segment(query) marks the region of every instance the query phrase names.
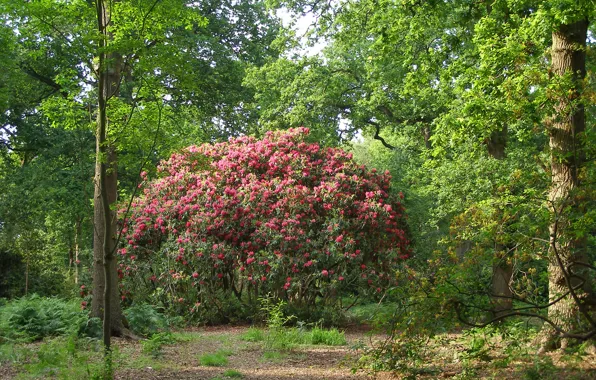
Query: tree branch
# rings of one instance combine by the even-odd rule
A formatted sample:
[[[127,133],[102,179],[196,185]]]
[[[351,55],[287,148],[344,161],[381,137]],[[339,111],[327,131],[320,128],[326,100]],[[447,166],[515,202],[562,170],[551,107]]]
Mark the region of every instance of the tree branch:
[[[396,150],[395,146],[392,145],[386,142],[384,138],[379,135],[380,129],[380,123],[376,122],[369,119],[364,121],[366,122],[366,123],[375,127],[375,133],[373,137],[374,139],[378,140],[387,148],[391,150]]]
[[[25,63],[20,63],[19,65],[22,71],[31,77],[47,85],[52,88],[56,91],[61,93],[62,97],[67,98],[68,94],[63,88],[63,87],[50,78],[42,75],[38,73],[31,67],[24,64]]]

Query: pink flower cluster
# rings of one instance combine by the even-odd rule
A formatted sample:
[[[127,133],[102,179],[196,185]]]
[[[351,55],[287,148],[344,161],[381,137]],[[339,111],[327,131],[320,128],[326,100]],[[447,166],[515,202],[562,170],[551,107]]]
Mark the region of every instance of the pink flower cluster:
[[[122,219],[126,243],[119,251],[121,255],[120,271],[125,275],[141,275],[155,283],[176,281],[177,289],[193,288],[200,293],[217,287],[237,290],[243,283],[286,294],[320,292],[331,286],[359,286],[376,291],[391,285],[392,269],[397,261],[409,257],[408,239],[404,231],[404,211],[399,198],[389,195],[390,177],[388,172],[382,174],[355,163],[349,153],[337,148],[322,148],[318,144],[306,142],[309,132],[306,127],[286,131],[268,132],[264,138],[242,137],[213,145],[192,146],[174,155],[158,167],[159,179],[144,182],[144,194],[134,201],[131,216]],[[173,300],[185,295],[172,294]]]

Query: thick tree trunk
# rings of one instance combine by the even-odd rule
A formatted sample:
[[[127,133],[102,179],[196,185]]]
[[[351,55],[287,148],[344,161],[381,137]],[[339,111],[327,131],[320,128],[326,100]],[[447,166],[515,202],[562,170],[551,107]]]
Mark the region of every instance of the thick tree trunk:
[[[121,57],[113,53],[107,53],[106,49],[111,36],[108,30],[110,22],[110,13],[109,4],[103,0],[97,0],[97,9],[98,27],[101,37],[98,48],[98,109],[96,139],[96,155],[94,209],[94,251],[93,296],[92,315],[104,319],[104,344],[108,350],[110,346],[110,335],[122,335],[123,328],[118,287],[117,264],[115,257],[116,242],[114,237],[116,230],[116,214],[110,209],[117,199],[117,162],[115,148],[110,145],[107,137],[108,127],[107,104],[110,98],[118,94],[121,71]]]
[[[507,257],[503,257],[493,264],[492,285],[493,305],[495,316],[499,316],[511,310],[513,306],[513,294],[510,285],[513,273],[513,265],[507,261]],[[497,251],[501,248],[507,248],[502,246],[497,246]]]
[[[572,88],[563,86],[559,89],[560,97],[555,108],[555,114],[548,123],[550,138],[552,180],[548,198],[552,213],[552,220],[550,228],[549,273],[549,297],[551,301],[566,293],[577,279],[572,280],[569,276],[568,265],[582,255],[585,241],[574,239],[569,232],[570,221],[569,214],[577,208],[573,198],[573,192],[580,184],[578,178],[579,171],[583,163],[583,144],[581,135],[585,129],[584,106],[578,101],[580,81],[585,77],[585,54],[588,20],[581,20],[569,25],[562,25],[552,34],[552,66],[551,71],[557,81],[565,76],[571,78]],[[564,331],[569,332],[577,327],[575,322],[578,318],[579,306],[569,294],[548,309],[548,317]],[[553,329],[546,328],[543,339],[543,349],[554,348],[559,338]],[[562,347],[567,346],[567,341],[564,339],[560,341]]]

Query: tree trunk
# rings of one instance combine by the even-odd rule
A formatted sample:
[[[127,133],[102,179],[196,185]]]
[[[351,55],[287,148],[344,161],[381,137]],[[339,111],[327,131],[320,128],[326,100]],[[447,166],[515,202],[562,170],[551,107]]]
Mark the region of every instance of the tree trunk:
[[[28,254],[26,259],[25,278],[25,295],[28,295],[29,281],[29,256]]]
[[[510,285],[513,273],[513,265],[507,261],[507,257],[503,257],[493,264],[492,285],[492,300],[494,312],[497,317],[511,310],[513,306],[513,294]],[[499,252],[499,248],[507,248],[501,245],[497,245],[497,252]]]
[[[492,270],[493,270],[491,287],[492,300],[495,316],[499,316],[503,313],[511,310],[513,306],[513,293],[510,286],[513,272],[513,267],[507,258],[508,247],[498,242],[495,245],[495,256]],[[507,126],[505,125],[499,130],[493,131],[486,142],[489,155],[498,160],[502,160],[506,157],[506,153],[505,149],[507,144]]]
[[[571,283],[567,266],[581,255],[586,243],[582,240],[574,239],[569,230],[571,220],[569,214],[577,210],[577,206],[573,198],[573,192],[579,185],[578,174],[584,160],[582,134],[585,128],[584,106],[578,101],[580,94],[580,82],[586,75],[585,55],[588,21],[584,19],[569,25],[562,25],[552,34],[552,63],[551,72],[556,81],[566,76],[571,78],[572,87],[562,86],[558,92],[560,96],[554,109],[555,113],[547,122],[550,138],[552,180],[548,200],[552,215],[552,221],[549,229],[550,235],[549,264],[549,297],[551,301],[569,291]],[[569,295],[549,308],[548,317],[564,331],[569,332],[575,329],[580,305]],[[546,328],[542,344],[542,350],[554,348],[558,342],[558,336],[552,328]],[[561,347],[567,346],[567,339],[560,340]]]
[[[92,315],[104,319],[104,344],[108,350],[110,346],[110,335],[122,335],[123,328],[118,287],[117,264],[115,257],[116,242],[114,236],[116,229],[116,215],[111,210],[111,206],[117,201],[117,162],[115,148],[109,144],[107,137],[108,128],[107,105],[110,98],[118,94],[121,66],[121,57],[114,53],[107,53],[106,48],[111,37],[108,28],[110,21],[110,12],[109,3],[103,0],[97,0],[96,4],[97,8],[98,27],[101,37],[98,48],[98,107],[96,141],[96,154],[94,208],[94,251],[93,296]]]
[[[82,226],[81,221],[81,217],[77,217],[75,222],[74,253],[74,280],[75,284],[78,284],[79,274],[79,264],[80,242],[79,242],[81,234]]]
[[[421,130],[424,139],[425,147],[428,151],[432,149],[432,140],[431,142],[432,133],[430,125],[425,125]]]

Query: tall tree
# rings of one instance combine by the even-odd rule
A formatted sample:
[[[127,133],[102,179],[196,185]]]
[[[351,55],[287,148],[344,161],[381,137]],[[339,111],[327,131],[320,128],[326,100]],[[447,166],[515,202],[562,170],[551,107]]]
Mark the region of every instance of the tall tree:
[[[31,103],[35,115],[69,128],[95,126],[99,140],[105,119],[105,140],[97,143],[95,215],[97,220],[95,232],[96,264],[104,263],[103,236],[107,236],[109,245],[114,251],[114,225],[109,225],[113,233],[102,233],[106,219],[100,222],[101,215],[119,194],[129,194],[132,190],[116,187],[118,183],[134,186],[142,165],[148,161],[156,162],[174,149],[192,142],[209,141],[245,131],[253,116],[242,105],[250,97],[250,91],[240,86],[247,63],[257,64],[277,52],[268,48],[277,31],[277,21],[269,15],[260,1],[237,2],[229,0],[213,0],[200,3],[180,0],[93,2],[78,0],[69,2],[51,1],[21,3],[1,0],[2,18],[11,26],[2,30],[15,37],[14,44],[21,53],[18,73],[50,94]],[[102,267],[97,264],[94,315],[103,315]],[[99,178],[102,164],[107,165],[105,172],[108,185],[107,202],[100,202],[102,182]],[[118,288],[112,280],[112,304],[114,309],[119,307]],[[116,333],[121,330],[121,321],[115,316],[111,330]],[[10,112],[15,121],[22,119],[22,112]],[[88,118],[67,117],[82,112]],[[15,133],[11,123],[5,130]],[[120,165],[117,176],[117,158]]]
[[[554,114],[546,121],[550,139],[552,180],[548,198],[549,205],[552,211],[552,220],[550,228],[549,273],[549,299],[554,303],[549,309],[549,318],[565,332],[572,333],[580,327],[576,321],[585,318],[591,326],[592,330],[596,330],[596,322],[593,315],[587,311],[587,302],[594,303],[594,290],[593,285],[582,270],[581,264],[588,264],[585,237],[573,230],[574,219],[581,210],[581,204],[577,198],[582,189],[582,170],[585,165],[585,109],[582,98],[582,82],[586,74],[586,44],[588,25],[588,8],[577,7],[577,13],[560,16],[562,23],[556,26],[552,33],[551,62],[551,74],[557,90],[554,101]],[[544,343],[547,347],[554,339],[555,333],[551,334]],[[562,339],[561,344],[563,348],[567,346],[569,339]],[[587,1],[585,7],[595,4]]]
[[[537,200],[550,185],[548,201],[552,216],[549,278],[550,292],[549,322],[557,326],[554,330],[585,339],[569,323],[571,315],[581,316],[591,333],[586,301],[573,296],[573,283],[588,283],[588,276],[580,274],[587,266],[585,243],[586,228],[575,230],[579,224],[570,220],[585,211],[585,203],[573,201],[573,193],[582,192],[582,181],[585,135],[582,90],[590,85],[584,81],[587,20],[594,15],[594,2],[558,0],[536,2],[518,1],[471,2],[467,1],[388,1],[318,2],[306,0],[277,1],[299,12],[314,11],[320,18],[315,28],[331,44],[323,53],[324,57],[280,60],[253,72],[248,81],[256,87],[265,83],[269,92],[257,91],[257,98],[264,109],[263,117],[283,115],[288,124],[312,121],[313,125],[334,126],[340,138],[347,130],[361,130],[377,139],[394,133],[399,137],[380,142],[390,148],[406,149],[403,138],[408,132],[421,130],[431,154],[421,151],[427,160],[415,179],[418,192],[425,187],[434,193],[436,200],[429,215],[445,234],[462,238],[474,228],[479,239],[489,231],[494,237],[492,251],[503,252],[506,244],[524,245],[524,252],[535,245],[530,235],[548,238],[547,223],[536,217],[545,206]],[[535,302],[524,298],[524,292],[510,293],[505,285],[511,269],[495,266],[494,284],[497,296],[508,300],[504,308],[509,308],[513,298],[529,304],[539,316],[549,302]],[[494,228],[495,221],[484,219],[482,228],[478,219],[490,204],[492,211],[484,215],[498,216],[493,211],[502,209],[502,232]],[[549,181],[538,169],[549,140],[552,156]],[[498,160],[497,164],[488,162],[477,152],[480,148]],[[506,183],[524,177],[526,188]],[[541,250],[534,248],[533,256],[546,260]],[[464,229],[460,223],[467,218],[469,225]],[[551,125],[544,129],[545,117]],[[307,83],[315,83],[304,92]],[[512,153],[506,158],[505,147]],[[580,31],[579,21],[586,23]]]

